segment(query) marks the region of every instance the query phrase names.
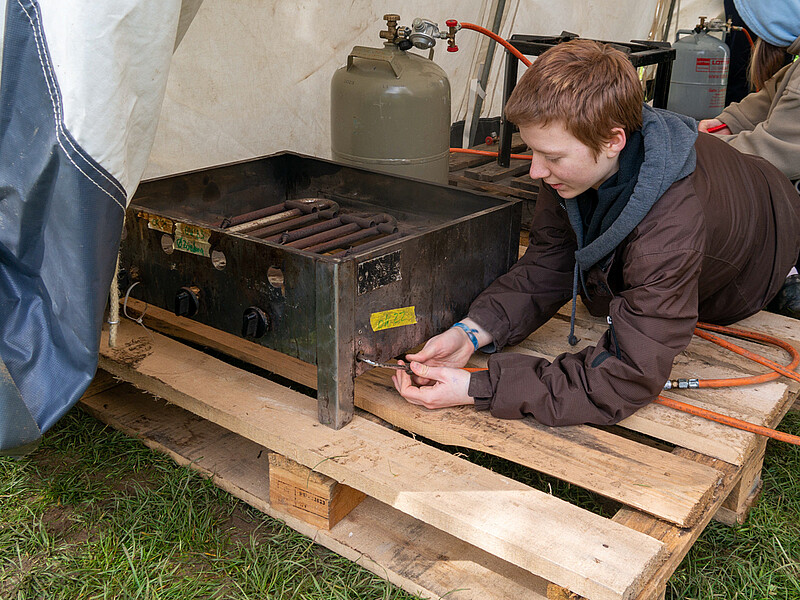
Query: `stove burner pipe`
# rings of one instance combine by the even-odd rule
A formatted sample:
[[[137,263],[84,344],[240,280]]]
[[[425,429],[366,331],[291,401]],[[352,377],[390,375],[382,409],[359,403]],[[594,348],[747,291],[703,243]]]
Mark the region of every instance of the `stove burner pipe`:
[[[219,226],[225,229],[230,228],[257,219],[267,216],[273,215],[284,210],[286,206],[282,203],[277,205],[271,206],[228,218],[223,219]]]
[[[275,235],[267,239],[267,241],[273,241],[281,244],[285,244],[299,240],[339,227],[343,224],[341,218],[334,218],[292,231],[288,231],[284,232],[279,235]]]
[[[321,213],[313,213],[311,214],[302,216],[276,224],[249,232],[248,235],[262,239],[294,229],[321,219]]]
[[[301,249],[305,249],[310,246],[331,240],[344,235],[360,230],[362,228],[356,223],[349,223],[330,230],[287,243],[286,246]]]
[[[225,232],[232,233],[246,233],[262,227],[276,223],[285,221],[294,217],[300,216],[303,212],[299,209],[293,209],[246,222],[239,225],[227,228]]]
[[[347,248],[354,242],[381,234],[377,226],[365,229],[362,229],[351,234],[305,248],[309,252],[323,253],[329,250],[340,248]]]
[[[396,233],[398,229],[395,220],[387,215],[375,215],[375,216],[363,218],[359,217],[350,217],[358,222],[355,223],[362,226],[362,229],[353,233],[304,248],[308,251],[320,253],[339,248],[343,248],[347,247],[354,242],[369,238],[378,235]],[[346,220],[349,216],[345,215],[342,220]]]
[[[396,232],[389,235],[343,250],[332,253],[330,255],[335,257],[340,256],[349,256],[357,252],[361,252],[386,243],[402,237],[402,233]]]
[[[338,204],[325,198],[305,198],[301,199],[288,200],[283,203],[224,219],[219,226],[232,233],[245,232],[288,219],[301,214],[310,214],[318,211],[331,210],[338,213]]]

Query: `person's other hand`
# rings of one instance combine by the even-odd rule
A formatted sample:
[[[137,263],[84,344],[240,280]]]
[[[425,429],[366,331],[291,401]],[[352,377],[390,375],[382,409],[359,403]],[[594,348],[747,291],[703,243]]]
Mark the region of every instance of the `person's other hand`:
[[[400,394],[409,402],[430,409],[435,409],[463,405],[474,404],[474,399],[468,395],[470,373],[459,368],[443,367],[432,367],[415,361],[410,363],[411,369],[421,381],[427,381],[433,383],[418,387],[414,385],[410,376],[404,371],[398,370],[393,377],[393,383]]]
[[[463,331],[457,328],[452,328],[428,340],[420,352],[405,355],[408,361],[415,361],[429,367],[450,367],[459,368],[464,366],[474,352],[473,345]],[[415,375],[413,382],[419,385],[429,385],[434,383],[429,379]],[[415,374],[420,373],[416,369]]]
[[[704,132],[708,133],[709,129],[722,125],[724,125],[724,123],[718,119],[714,118],[715,119],[705,119],[700,121],[698,125],[698,129],[700,132]],[[726,126],[721,129],[713,132],[714,134],[723,135],[729,135],[733,132]]]

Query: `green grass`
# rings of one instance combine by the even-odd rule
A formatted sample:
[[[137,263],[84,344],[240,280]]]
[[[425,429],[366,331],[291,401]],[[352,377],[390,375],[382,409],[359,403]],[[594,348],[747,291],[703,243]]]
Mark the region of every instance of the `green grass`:
[[[50,430],[34,454],[19,460],[0,458],[0,599],[97,599],[101,598],[178,599],[209,598],[297,600],[353,600],[412,599],[410,595],[223,492],[206,479],[75,409]],[[712,521],[669,582],[667,599],[800,599],[800,448],[770,441],[765,461],[763,493],[745,525],[731,528]],[[587,492],[491,456],[461,450],[470,459],[608,517],[617,507]],[[780,429],[800,435],[800,414],[791,414],[785,419]]]
[[[0,459],[0,599],[79,599],[122,598],[180,600],[197,598],[314,600],[409,599],[413,597],[227,494],[190,469],[179,467],[168,458],[146,448],[140,442],[108,428],[76,409],[63,418],[44,438],[42,445],[31,455],[20,460]]]

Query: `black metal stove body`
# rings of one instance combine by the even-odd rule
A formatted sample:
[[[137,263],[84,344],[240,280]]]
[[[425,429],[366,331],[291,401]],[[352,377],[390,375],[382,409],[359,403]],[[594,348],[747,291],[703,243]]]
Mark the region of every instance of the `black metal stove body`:
[[[520,204],[456,188],[364,170],[290,152],[141,183],[128,209],[121,258],[131,296],[317,365],[319,421],[339,429],[353,418],[353,378],[368,368],[356,355],[385,362],[426,340],[462,317],[477,294],[515,262],[519,250]]]

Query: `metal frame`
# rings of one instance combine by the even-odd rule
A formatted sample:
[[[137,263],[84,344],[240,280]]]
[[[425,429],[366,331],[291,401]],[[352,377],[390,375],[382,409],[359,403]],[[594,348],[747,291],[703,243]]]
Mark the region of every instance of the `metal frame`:
[[[651,65],[657,65],[657,69],[653,91],[653,105],[657,108],[666,108],[673,61],[675,57],[675,50],[666,42],[640,41],[636,40],[625,43],[594,40],[612,45],[626,54],[636,68]],[[558,36],[545,36],[516,34],[507,40],[513,47],[526,56],[537,56],[560,43],[581,38],[577,34],[563,32]],[[497,164],[503,167],[510,167],[513,126],[501,113],[501,128]],[[504,85],[503,108],[508,100],[517,82],[519,59],[506,49],[506,61]]]

